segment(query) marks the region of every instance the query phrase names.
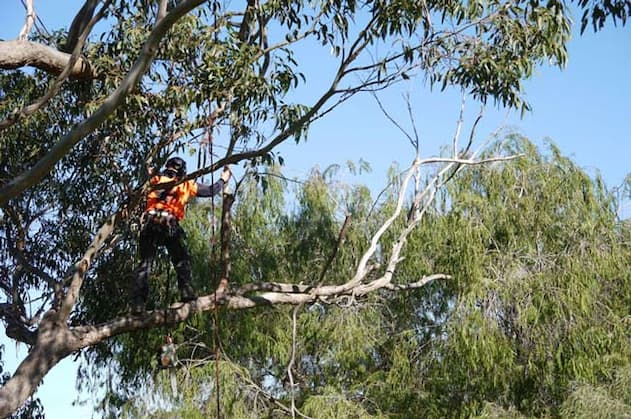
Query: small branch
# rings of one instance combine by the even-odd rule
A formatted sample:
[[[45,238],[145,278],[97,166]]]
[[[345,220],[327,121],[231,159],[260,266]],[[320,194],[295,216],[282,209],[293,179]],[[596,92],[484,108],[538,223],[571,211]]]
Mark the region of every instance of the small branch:
[[[410,99],[409,92],[406,95],[406,105],[408,113],[413,130],[414,134],[414,141],[410,141],[414,147],[416,151],[416,157],[420,157],[420,137],[418,133]]]
[[[465,93],[463,90],[461,100],[461,104],[459,116],[456,126],[456,131],[454,135],[453,142],[453,152],[452,154],[453,158],[457,158],[459,154],[458,151],[458,142],[463,122],[464,122],[464,114],[466,99]]]
[[[466,157],[469,155],[471,147],[473,143],[477,127],[483,116],[484,112],[484,105],[482,105],[478,114],[474,122],[469,134],[468,142],[466,146],[462,151],[458,152],[456,143],[454,143],[454,157]],[[457,164],[456,166],[449,175],[442,183],[445,184],[451,180],[460,170],[462,168],[462,164]]]
[[[389,113],[385,108],[375,92],[371,92],[372,96],[376,101],[379,107],[382,112],[391,123],[401,131],[415,148],[418,149],[418,136],[415,140]]]
[[[103,225],[95,236],[92,242],[84,254],[83,258],[78,262],[69,287],[67,291],[59,313],[59,320],[63,321],[67,320],[79,294],[83,281],[85,275],[102,244],[106,241],[114,230],[117,221],[120,216],[118,213],[114,215]]]
[[[234,195],[228,191],[224,191],[222,204],[221,227],[220,231],[221,243],[221,274],[220,276],[221,280],[229,280],[231,271],[230,248],[230,241],[232,228],[231,209],[235,199]]]

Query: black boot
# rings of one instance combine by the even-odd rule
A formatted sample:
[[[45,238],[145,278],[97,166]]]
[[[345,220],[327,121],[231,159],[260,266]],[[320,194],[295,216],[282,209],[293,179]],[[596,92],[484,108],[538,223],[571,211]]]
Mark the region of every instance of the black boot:
[[[190,301],[197,299],[197,297],[191,285],[191,272],[190,263],[188,259],[184,259],[176,264],[175,267],[181,299],[184,303]]]
[[[131,313],[135,315],[142,314],[145,310],[145,305],[149,292],[149,288],[147,279],[149,271],[147,268],[147,264],[141,264],[140,268],[137,271],[131,287]]]
[[[134,298],[132,299],[131,308],[131,313],[134,315],[138,315],[142,314],[145,310],[145,303],[143,300],[139,300],[139,299]]]
[[[184,302],[188,302],[197,299],[197,297],[190,283],[187,283],[180,285],[179,289],[180,289],[181,300]]]

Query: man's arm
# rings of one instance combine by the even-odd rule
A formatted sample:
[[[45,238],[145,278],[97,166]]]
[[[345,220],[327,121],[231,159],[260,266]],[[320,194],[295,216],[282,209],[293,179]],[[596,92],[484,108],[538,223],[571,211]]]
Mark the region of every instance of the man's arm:
[[[212,185],[205,184],[201,183],[197,183],[197,189],[198,187],[197,196],[200,197],[211,197],[215,195],[220,192],[223,188],[226,182],[230,179],[231,173],[230,169],[227,165],[223,171],[219,180]]]
[[[200,197],[211,197],[218,193],[222,190],[225,183],[222,178],[220,179],[212,185],[200,183],[197,183],[197,189],[198,187],[197,196]]]

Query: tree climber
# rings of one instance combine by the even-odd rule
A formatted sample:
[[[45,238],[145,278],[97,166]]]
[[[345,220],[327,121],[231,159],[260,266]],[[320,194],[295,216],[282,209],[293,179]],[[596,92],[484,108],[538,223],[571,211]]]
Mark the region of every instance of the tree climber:
[[[152,264],[159,246],[165,245],[177,275],[178,287],[182,301],[187,302],[197,298],[191,284],[191,269],[190,258],[186,245],[186,235],[179,223],[184,217],[186,205],[191,197],[211,197],[220,192],[226,182],[230,179],[231,171],[227,165],[223,171],[219,180],[212,185],[199,183],[194,180],[188,180],[178,184],[170,189],[159,189],[153,190],[148,194],[146,209],[141,218],[141,228],[139,240],[139,250],[141,262],[136,271],[131,290],[132,314],[138,314],[144,311],[149,291],[148,279],[150,275]],[[164,173],[155,173],[155,169],[149,169],[149,173],[152,177],[149,183],[156,185],[181,180],[186,174],[186,162],[177,156],[166,161]]]

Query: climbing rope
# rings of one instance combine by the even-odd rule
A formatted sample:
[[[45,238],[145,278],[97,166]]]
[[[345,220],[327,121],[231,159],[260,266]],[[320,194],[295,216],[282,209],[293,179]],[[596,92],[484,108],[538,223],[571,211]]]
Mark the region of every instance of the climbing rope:
[[[213,338],[214,342],[215,368],[216,390],[217,418],[221,418],[220,399],[220,370],[219,363],[220,359],[219,340],[219,316],[216,290],[214,294]],[[211,110],[209,105],[209,111],[208,124],[206,130],[206,134],[201,143],[198,152],[198,168],[205,167],[209,159],[211,167],[214,166],[213,136],[212,133],[214,121]],[[210,259],[211,267],[211,272],[213,272],[213,283],[216,283],[216,270],[213,268],[214,262],[218,260],[216,256],[216,222],[214,198],[211,201],[211,234],[210,243],[212,255]],[[215,182],[214,177],[214,171],[211,171],[211,177],[210,181],[213,186]]]

